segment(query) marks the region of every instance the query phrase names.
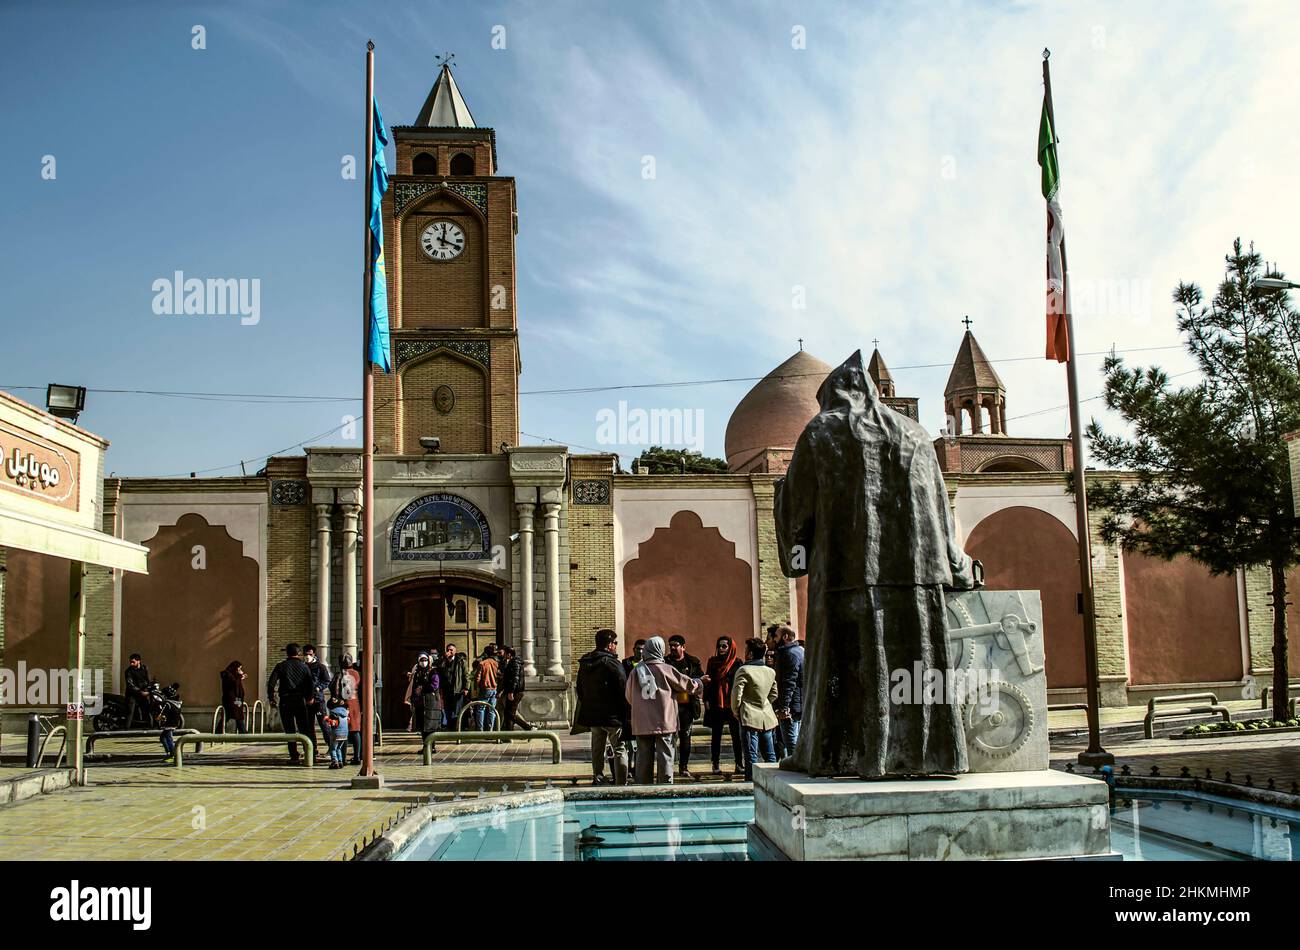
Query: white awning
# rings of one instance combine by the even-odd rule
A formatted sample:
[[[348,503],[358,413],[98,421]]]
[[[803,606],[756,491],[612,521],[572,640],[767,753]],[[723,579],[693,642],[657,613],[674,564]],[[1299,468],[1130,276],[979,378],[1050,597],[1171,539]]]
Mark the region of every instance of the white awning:
[[[57,523],[8,509],[0,508],[0,546],[16,548],[61,558],[137,573],[147,573],[147,547],[116,538],[110,535],[77,526]]]

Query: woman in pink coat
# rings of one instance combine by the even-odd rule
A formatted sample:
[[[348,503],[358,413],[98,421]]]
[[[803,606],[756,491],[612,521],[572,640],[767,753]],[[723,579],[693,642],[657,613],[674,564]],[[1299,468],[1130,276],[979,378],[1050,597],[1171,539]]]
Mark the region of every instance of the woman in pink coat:
[[[674,744],[678,726],[678,712],[677,691],[699,696],[702,691],[702,681],[686,676],[665,662],[665,640],[657,636],[646,641],[641,661],[627,678],[625,696],[631,708],[632,733],[637,742],[636,771],[635,779],[638,784],[651,784],[656,781],[661,784],[673,784]]]

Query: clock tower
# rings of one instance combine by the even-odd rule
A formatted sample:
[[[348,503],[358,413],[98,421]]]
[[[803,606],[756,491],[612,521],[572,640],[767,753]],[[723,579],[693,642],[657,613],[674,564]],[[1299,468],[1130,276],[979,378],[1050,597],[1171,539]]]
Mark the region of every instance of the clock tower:
[[[448,65],[444,63],[414,125],[391,128],[397,157],[383,209],[393,364],[393,373],[375,375],[375,441],[378,454],[424,455],[421,438],[436,437],[442,454],[491,454],[518,443],[518,377],[520,369],[516,311],[515,241],[517,218],[514,178],[498,175],[494,129],[477,126]]]

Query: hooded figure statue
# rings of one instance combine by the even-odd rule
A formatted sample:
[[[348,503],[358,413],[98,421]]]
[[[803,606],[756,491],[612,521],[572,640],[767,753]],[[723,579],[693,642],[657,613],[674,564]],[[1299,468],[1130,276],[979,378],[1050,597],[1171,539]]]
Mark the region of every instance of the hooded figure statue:
[[[944,686],[949,678],[944,589],[975,589],[972,562],[955,543],[946,488],[930,438],[922,426],[884,405],[858,351],[828,375],[817,393],[821,411],[808,423],[796,445],[786,476],[776,484],[775,517],[782,570],[788,577],[809,576],[804,711],[797,749],[781,766],[816,776],[876,777],[962,773],[968,768],[960,704]],[[919,704],[910,688],[903,703],[891,700],[891,673],[940,682]]]

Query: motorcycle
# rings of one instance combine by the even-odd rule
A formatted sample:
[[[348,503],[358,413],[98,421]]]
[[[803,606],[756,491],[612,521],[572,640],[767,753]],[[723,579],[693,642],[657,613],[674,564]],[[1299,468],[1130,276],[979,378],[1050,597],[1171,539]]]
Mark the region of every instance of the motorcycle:
[[[137,701],[134,721],[127,722],[128,699],[120,694],[105,693],[102,698],[102,708],[92,721],[95,732],[119,731],[129,729],[147,729],[180,728],[184,726],[184,717],[181,711],[183,704],[179,694],[180,686],[178,682],[162,688],[158,682],[149,683],[147,704]]]

